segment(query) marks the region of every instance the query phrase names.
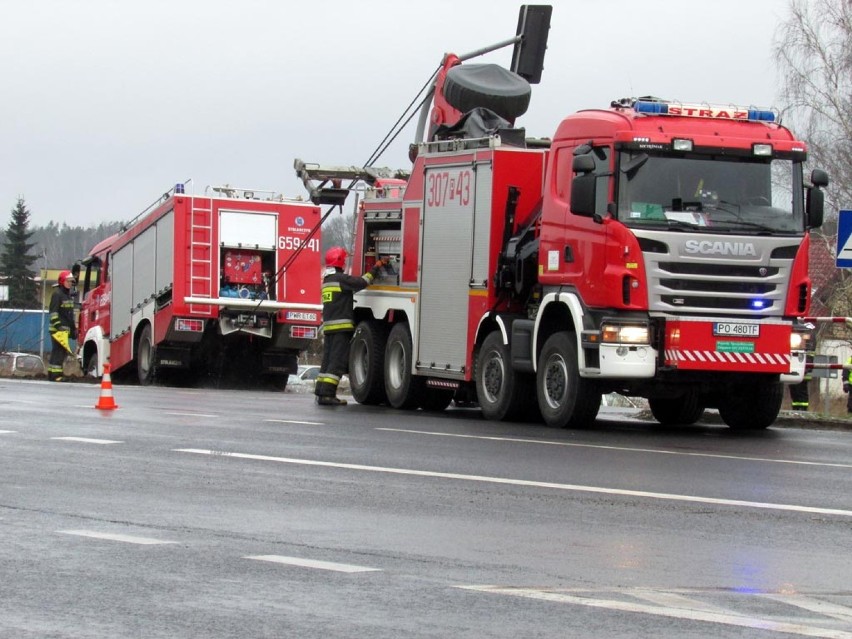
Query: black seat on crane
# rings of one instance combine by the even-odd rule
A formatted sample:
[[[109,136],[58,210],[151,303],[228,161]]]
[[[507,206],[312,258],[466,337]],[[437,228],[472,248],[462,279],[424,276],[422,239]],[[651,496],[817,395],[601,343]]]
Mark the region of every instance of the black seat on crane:
[[[478,107],[486,108],[507,120],[512,121],[526,112],[530,103],[531,89],[529,82],[517,74],[495,64],[460,64],[450,69],[447,73],[443,90],[444,97],[451,106],[465,114]]]

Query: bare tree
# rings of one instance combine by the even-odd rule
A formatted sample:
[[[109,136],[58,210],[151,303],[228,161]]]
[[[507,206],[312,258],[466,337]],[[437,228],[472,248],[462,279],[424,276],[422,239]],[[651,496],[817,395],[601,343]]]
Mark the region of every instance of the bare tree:
[[[826,225],[811,235],[811,242],[822,243],[832,254],[837,241],[836,210],[852,208],[852,0],[789,0],[789,16],[777,29],[774,52],[781,79],[781,102],[784,119],[809,146],[808,166],[827,170],[832,181],[826,191]],[[837,269],[835,273],[819,273],[821,288],[816,291],[816,299],[833,315],[852,316],[852,278],[847,269]],[[848,331],[840,325],[830,324],[821,327],[820,336],[852,340]]]
[[[789,120],[799,136],[805,139],[809,147],[809,165],[827,170],[832,182],[826,193],[827,212],[852,206],[852,2],[848,0],[789,0],[789,17],[777,30],[774,53],[782,79],[781,97],[785,119]]]
[[[324,250],[333,246],[343,246],[350,254],[353,252],[354,238],[354,222],[353,215],[349,212],[342,211],[338,212],[333,212],[325,222],[322,229],[322,245]]]

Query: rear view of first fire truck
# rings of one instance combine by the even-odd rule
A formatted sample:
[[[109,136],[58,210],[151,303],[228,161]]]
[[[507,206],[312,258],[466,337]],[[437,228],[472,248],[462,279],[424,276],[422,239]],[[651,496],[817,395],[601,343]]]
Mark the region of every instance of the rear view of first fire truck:
[[[203,197],[186,193],[185,184],[177,184],[116,234],[95,246],[75,268],[80,296],[79,359],[84,372],[100,376],[107,361],[114,371],[131,370],[144,385],[158,377],[190,382],[206,374],[254,382],[264,381],[279,389],[285,387],[290,374],[296,373],[298,356],[316,339],[321,319],[319,207],[306,202],[284,198],[274,192],[223,187],[208,188]]]
[[[749,107],[677,103],[653,97],[615,100],[607,109],[584,110],[563,119],[551,139],[531,139],[513,123],[526,109],[542,68],[551,7],[522,6],[511,71],[492,64],[463,65],[470,56],[446,55],[435,79],[430,117],[428,100],[423,107],[411,173],[401,197],[385,197],[380,191],[363,200],[357,222],[353,273],[364,272],[373,256],[390,257],[393,267],[380,283],[357,295],[357,328],[350,351],[350,380],[356,401],[443,410],[453,398],[473,390],[485,417],[500,420],[538,415],[555,427],[584,427],[595,421],[604,392],[647,398],[655,419],[666,424],[694,424],[706,408],[717,408],[724,422],[733,429],[761,429],[773,424],[781,407],[784,384],[801,380],[805,370],[803,336],[810,327],[800,320],[809,311],[808,230],[822,225],[824,172],[816,169],[804,180],[805,145],[778,123],[775,112]]]

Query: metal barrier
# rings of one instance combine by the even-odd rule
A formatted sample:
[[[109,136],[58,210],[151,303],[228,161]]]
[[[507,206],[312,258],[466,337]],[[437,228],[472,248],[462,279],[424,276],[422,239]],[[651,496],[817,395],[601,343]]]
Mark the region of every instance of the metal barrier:
[[[816,324],[822,323],[839,324],[843,324],[852,330],[852,317],[832,316],[814,316],[812,317],[799,317],[798,321],[805,323]],[[837,363],[822,363],[806,362],[806,370],[839,370],[848,371],[852,370],[852,363],[847,363],[843,364]]]

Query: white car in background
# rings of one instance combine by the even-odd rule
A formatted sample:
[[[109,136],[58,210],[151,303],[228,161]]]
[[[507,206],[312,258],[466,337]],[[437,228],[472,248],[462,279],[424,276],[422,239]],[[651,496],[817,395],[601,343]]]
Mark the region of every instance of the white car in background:
[[[316,379],[320,371],[320,365],[299,365],[297,375],[291,375],[288,381],[287,388],[299,392],[312,392],[316,383]],[[349,392],[350,386],[348,376],[344,376],[341,380],[339,390],[343,392]]]
[[[47,373],[46,367],[41,357],[33,354],[18,352],[5,352],[0,354],[0,377],[46,377]]]
[[[297,374],[295,377],[291,376],[289,383],[306,384],[313,386],[320,371],[320,366],[316,365],[299,365]]]

